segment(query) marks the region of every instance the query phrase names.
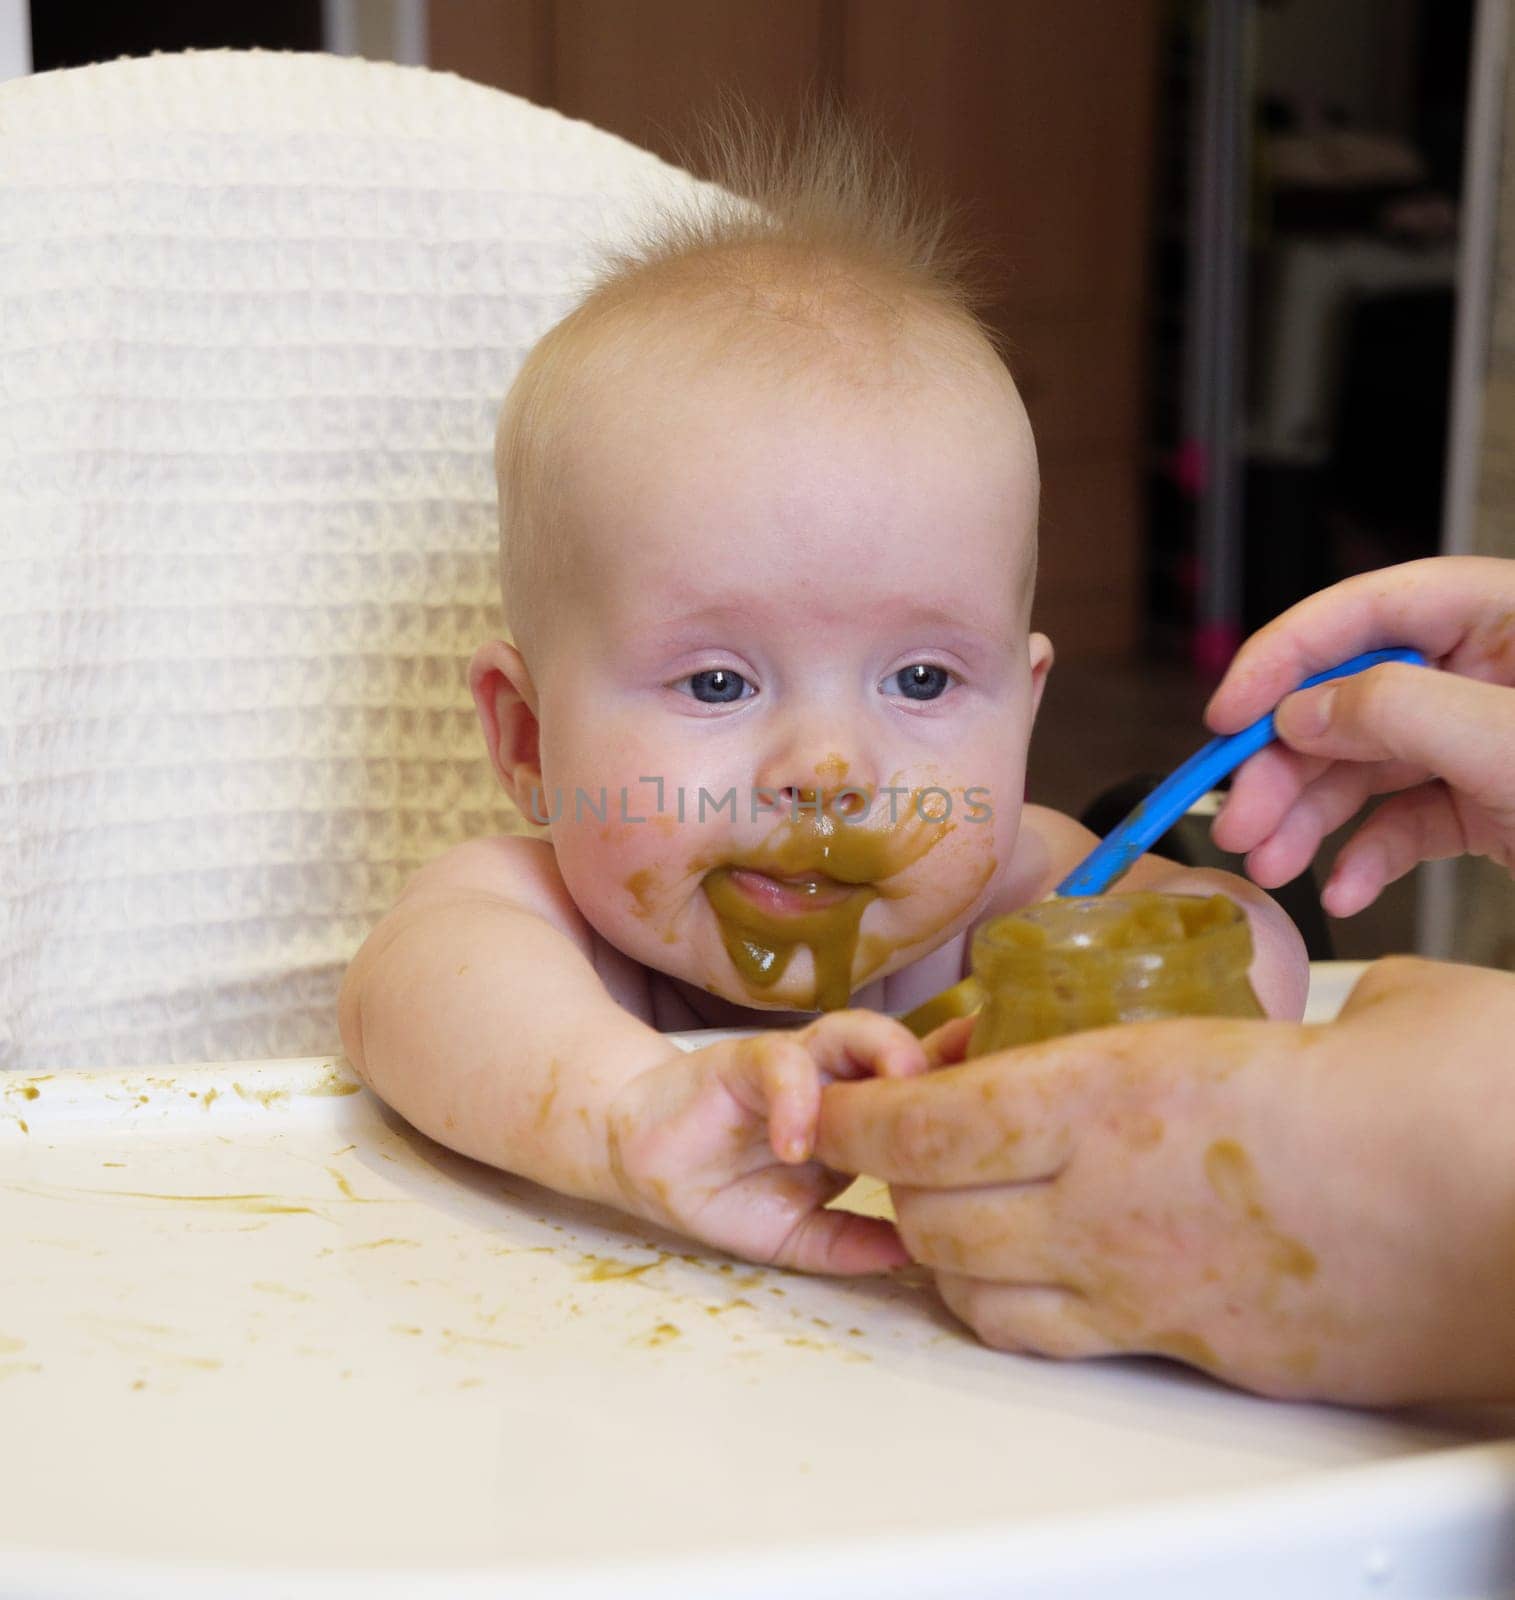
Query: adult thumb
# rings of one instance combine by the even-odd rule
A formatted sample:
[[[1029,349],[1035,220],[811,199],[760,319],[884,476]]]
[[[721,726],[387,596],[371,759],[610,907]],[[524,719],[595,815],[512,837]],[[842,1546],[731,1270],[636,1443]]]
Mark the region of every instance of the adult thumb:
[[[1448,673],[1402,664],[1389,664],[1288,696],[1279,706],[1275,721],[1280,741],[1298,752],[1332,760],[1368,763],[1399,762],[1428,771],[1453,787],[1494,805],[1515,806],[1515,690]]]

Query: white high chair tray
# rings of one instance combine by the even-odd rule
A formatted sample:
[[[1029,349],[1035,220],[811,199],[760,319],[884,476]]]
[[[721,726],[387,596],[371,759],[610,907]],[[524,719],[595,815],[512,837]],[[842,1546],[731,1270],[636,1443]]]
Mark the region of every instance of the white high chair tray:
[[[1255,1401],[1160,1361],[1057,1365],[979,1348],[920,1285],[823,1281],[751,1268],[562,1199],[448,1153],[394,1119],[332,1060],[0,1080],[0,1596],[689,1596],[1181,1596],[1384,1593],[1467,1597],[1515,1591],[1515,1447],[1510,1413],[1383,1415]],[[1317,969],[1316,1011],[1338,1004],[1354,969]]]

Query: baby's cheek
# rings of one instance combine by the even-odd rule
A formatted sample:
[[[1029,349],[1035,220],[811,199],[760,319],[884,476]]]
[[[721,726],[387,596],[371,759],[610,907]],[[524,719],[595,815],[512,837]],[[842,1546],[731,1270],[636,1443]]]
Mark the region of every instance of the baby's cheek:
[[[614,818],[605,822],[593,821],[553,829],[553,841],[563,875],[582,906],[587,901],[598,907],[645,918],[656,905],[660,868],[667,855],[667,842],[657,818],[639,822]]]
[[[554,840],[561,872],[580,911],[611,944],[645,963],[665,967],[676,946],[687,936],[692,889],[698,886],[700,862],[698,844],[674,817],[653,815],[641,822],[613,818],[565,833],[555,829]]]
[[[854,971],[855,983],[862,983],[946,941],[975,916],[993,892],[1001,864],[1009,860],[1013,839],[1013,824],[1008,845],[1002,846],[993,818],[982,823],[956,822],[943,827],[933,847],[895,880],[865,912]]]
[[[908,874],[909,888],[923,910],[948,917],[965,910],[989,888],[1000,867],[1009,861],[1014,849],[1020,808],[1018,803],[996,809],[984,802],[976,813],[959,802],[950,820],[942,825],[940,840]]]

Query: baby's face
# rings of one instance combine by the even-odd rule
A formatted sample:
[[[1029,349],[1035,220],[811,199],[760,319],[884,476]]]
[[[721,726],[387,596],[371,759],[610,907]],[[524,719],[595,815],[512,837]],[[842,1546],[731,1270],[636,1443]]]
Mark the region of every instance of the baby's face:
[[[851,991],[930,952],[983,908],[1018,833],[1028,738],[1050,649],[1025,623],[1038,481],[1029,426],[1009,378],[986,364],[974,371],[866,386],[716,370],[676,387],[645,378],[602,398],[576,429],[566,468],[569,572],[552,598],[550,634],[530,664],[539,700],[543,795],[558,863],[578,908],[607,940],[643,963],[742,1004],[804,1009],[842,1005]]]

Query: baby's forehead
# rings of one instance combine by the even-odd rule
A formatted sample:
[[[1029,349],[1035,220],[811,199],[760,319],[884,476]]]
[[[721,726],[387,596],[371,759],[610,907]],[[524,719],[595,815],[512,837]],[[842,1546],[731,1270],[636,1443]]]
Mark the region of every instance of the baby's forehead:
[[[649,585],[735,570],[813,595],[856,591],[860,561],[887,586],[878,599],[895,601],[931,584],[948,552],[997,614],[1024,615],[1035,561],[1037,470],[1028,422],[1010,375],[981,332],[931,314],[866,315],[818,326],[811,317],[784,317],[764,306],[721,306],[675,317],[668,305],[591,319],[560,345],[536,444],[555,481],[547,585],[599,608],[609,587],[635,585],[627,607],[642,612]],[[856,525],[809,514],[814,502],[853,504]]]
[[[1008,371],[986,341],[934,330],[881,340],[835,331],[797,339],[791,327],[754,325],[749,318],[737,339],[709,329],[650,330],[642,339],[611,341],[588,353],[554,426],[565,489],[644,459],[670,465],[706,454],[741,458],[781,474],[809,455],[811,443],[836,451],[839,469],[852,451],[865,461],[876,448],[920,464],[933,454],[966,479],[1009,470],[1034,489],[1037,479],[1034,441],[1021,399]]]
[[[1034,444],[1019,396],[1007,371],[986,342],[949,339],[939,328],[879,341],[842,334],[809,337],[798,348],[791,327],[754,327],[748,322],[741,341],[713,339],[709,330],[681,329],[611,346],[580,389],[563,437],[565,487],[586,513],[590,496],[601,502],[594,510],[617,521],[633,478],[647,495],[684,501],[703,486],[736,536],[754,537],[769,527],[743,528],[737,502],[789,498],[803,505],[806,493],[847,495],[865,515],[869,505],[892,494],[929,517],[936,501],[962,508],[993,496],[1025,532],[1034,527],[1037,478]]]
[[[997,478],[949,472],[891,480],[883,454],[829,449],[816,428],[812,454],[768,453],[769,439],[749,434],[736,456],[711,460],[701,449],[669,453],[650,473],[638,474],[635,455],[608,457],[596,481],[584,483],[567,531],[571,555],[565,568],[590,612],[614,621],[620,631],[687,629],[691,646],[703,633],[768,635],[802,630],[847,638],[910,632],[968,620],[981,632],[1008,636],[1028,612],[1036,549],[1034,488],[1017,503]]]

